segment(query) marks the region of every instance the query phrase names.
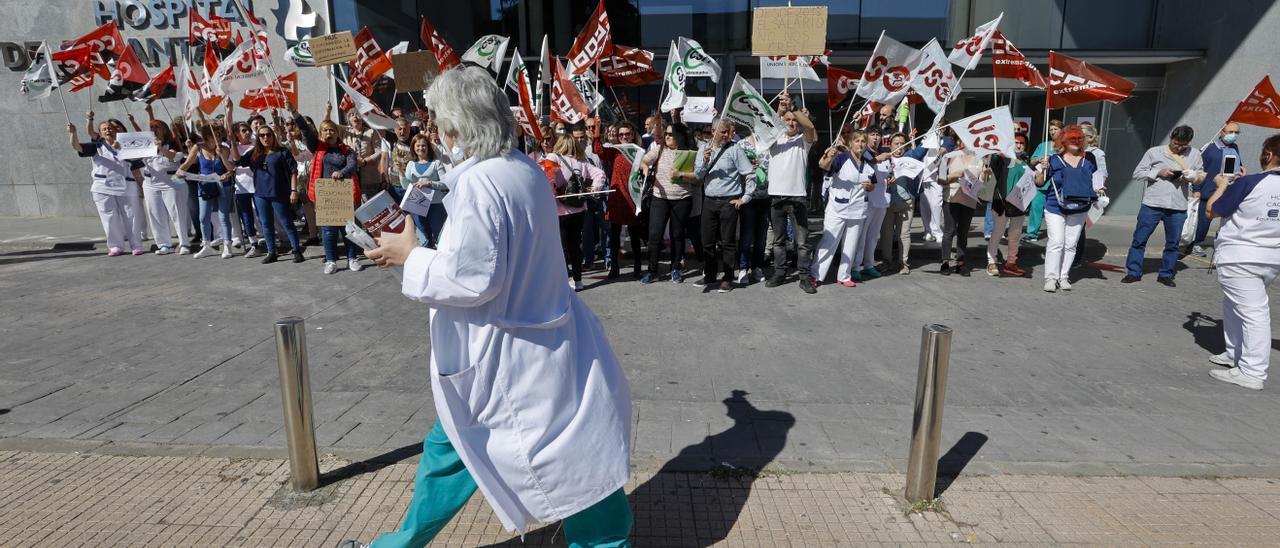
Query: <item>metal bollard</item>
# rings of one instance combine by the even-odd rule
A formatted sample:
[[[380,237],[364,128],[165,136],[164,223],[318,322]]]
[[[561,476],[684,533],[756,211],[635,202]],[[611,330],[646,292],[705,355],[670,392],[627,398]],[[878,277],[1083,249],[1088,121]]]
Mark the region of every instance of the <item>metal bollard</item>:
[[[290,316],[275,321],[275,335],[282,401],[291,473],[291,484],[296,491],[310,491],[318,487],[319,473],[312,412],[312,406],[305,339],[305,327],[303,318]]]
[[[952,329],[944,325],[930,324],[923,327],[912,432],[907,470],[906,499],[912,503],[934,499],[944,400],[952,333]]]

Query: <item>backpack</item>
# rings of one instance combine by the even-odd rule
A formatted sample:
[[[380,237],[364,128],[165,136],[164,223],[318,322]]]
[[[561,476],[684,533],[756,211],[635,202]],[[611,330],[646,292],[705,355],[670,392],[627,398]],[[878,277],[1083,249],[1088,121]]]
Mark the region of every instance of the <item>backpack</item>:
[[[1097,201],[1097,194],[1093,191],[1091,182],[1086,188],[1075,188],[1079,185],[1068,186],[1064,183],[1060,188],[1055,180],[1049,179],[1060,209],[1064,215],[1068,215],[1088,212],[1092,207],[1093,203]],[[1090,161],[1096,167],[1096,161],[1091,153],[1086,153],[1080,162]],[[1050,158],[1058,158],[1059,162],[1065,166],[1069,167],[1059,155],[1054,155]]]
[[[555,161],[544,160],[540,162],[549,179],[554,183],[556,172],[561,172],[561,168],[569,170],[570,174],[566,185],[561,193],[557,194],[557,200],[567,207],[582,207],[585,203],[585,197],[580,195],[586,191],[585,180],[580,170],[573,168],[562,163],[558,154]],[[565,195],[578,195],[564,198],[559,197]]]

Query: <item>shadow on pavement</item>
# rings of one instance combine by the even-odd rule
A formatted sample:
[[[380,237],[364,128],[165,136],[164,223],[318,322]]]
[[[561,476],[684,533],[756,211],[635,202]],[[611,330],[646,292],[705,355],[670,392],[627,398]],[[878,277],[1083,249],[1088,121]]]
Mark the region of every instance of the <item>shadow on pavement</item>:
[[[48,260],[76,258],[102,255],[105,259],[105,253],[94,251],[75,253],[66,253],[67,250],[39,250],[41,251],[29,253],[23,252],[4,254],[0,254],[0,266]]]
[[[964,434],[949,451],[938,459],[934,498],[940,497],[960,475],[968,464],[976,455],[989,439],[985,434],[970,431]]]
[[[1188,320],[1183,323],[1183,328],[1192,334],[1195,343],[1200,347],[1213,355],[1219,354],[1225,350],[1225,344],[1221,320],[1216,319],[1198,312],[1191,312],[1188,316]]]
[[[747,391],[734,390],[731,397],[723,400],[728,415],[735,423],[726,430],[707,436],[701,441],[683,449],[646,482],[635,489],[629,497],[635,521],[632,536],[634,546],[710,546],[724,540],[742,512],[754,482],[764,468],[773,461],[786,445],[788,433],[795,423],[795,416],[783,411],[760,410],[747,400]],[[559,523],[544,527],[526,535],[523,541],[518,537],[491,546],[562,546],[566,543]],[[651,530],[653,524],[662,528]]]
[[[321,474],[319,486],[323,487],[341,482],[363,474],[375,472],[389,466],[421,455],[423,449],[422,443],[402,447],[370,458],[363,461],[353,462],[344,466]]]

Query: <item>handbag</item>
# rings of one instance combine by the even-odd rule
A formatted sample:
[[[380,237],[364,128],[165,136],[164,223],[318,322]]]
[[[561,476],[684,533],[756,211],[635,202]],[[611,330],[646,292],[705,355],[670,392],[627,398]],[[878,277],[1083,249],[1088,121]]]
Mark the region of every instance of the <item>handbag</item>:
[[[1054,179],[1049,179],[1060,209],[1063,215],[1069,215],[1088,212],[1097,199],[1096,195],[1064,195]],[[1065,166],[1065,162],[1059,156],[1053,155],[1057,157]]]
[[[199,185],[199,197],[204,200],[214,200],[219,198],[221,194],[221,183],[215,182],[201,182]]]
[[[665,151],[665,147],[660,147],[658,156],[644,177],[641,194],[642,198],[640,206],[640,211],[649,211],[653,196],[653,189],[657,184],[656,173],[657,167],[661,160],[662,155]]]
[[[585,201],[581,194],[585,192],[585,182],[580,170],[574,169],[561,162],[561,158],[557,156],[557,163],[562,167],[570,172],[566,186],[562,195],[576,195],[563,198],[557,195],[557,199],[561,201],[565,206],[574,208],[583,206]]]

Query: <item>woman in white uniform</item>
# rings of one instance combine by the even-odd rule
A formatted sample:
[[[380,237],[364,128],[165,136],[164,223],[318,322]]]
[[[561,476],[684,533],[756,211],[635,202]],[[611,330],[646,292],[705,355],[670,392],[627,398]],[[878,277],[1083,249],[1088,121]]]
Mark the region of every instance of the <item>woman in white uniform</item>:
[[[863,236],[868,207],[868,193],[874,189],[874,169],[871,163],[866,162],[863,154],[867,140],[866,132],[854,131],[848,134],[846,141],[825,151],[819,162],[820,168],[832,172],[831,186],[828,191],[828,200],[824,215],[822,236],[807,280],[802,280],[801,287],[806,293],[815,293],[817,287],[825,278],[838,251],[841,257],[837,271],[837,283],[846,287],[856,287],[851,272],[865,240]]]
[[[93,161],[91,192],[105,233],[109,257],[122,255],[126,239],[130,243],[133,255],[141,255],[145,253],[138,235],[133,232],[133,216],[143,214],[138,196],[138,183],[142,178],[140,161],[119,159],[116,144],[117,127],[109,120],[98,125],[98,137],[89,142],[79,142],[75,124],[67,124],[71,148],[81,157],[91,157]]]
[[[1271,314],[1269,306],[1268,288],[1280,273],[1280,134],[1269,137],[1264,143],[1259,161],[1264,172],[1234,178],[1222,173],[1215,177],[1216,188],[1205,209],[1208,219],[1222,218],[1215,244],[1215,261],[1218,279],[1224,293],[1223,325],[1227,351],[1211,358],[1211,362],[1229,368],[1209,371],[1215,379],[1260,391],[1267,377],[1272,344]]]
[[[155,253],[161,255],[172,253],[172,238],[176,235],[180,247],[179,254],[188,254],[192,251],[186,239],[186,233],[191,221],[187,209],[188,190],[185,182],[176,178],[176,174],[185,157],[168,126],[165,122],[153,119],[150,123],[157,146],[157,155],[143,159],[145,177],[143,187],[147,211],[158,248]]]
[[[381,267],[404,265],[402,293],[430,307],[432,393],[439,419],[424,442],[413,498],[400,531],[379,536],[373,546],[421,546],[432,540],[478,488],[507,530],[526,532],[534,524],[564,520],[565,541],[572,546],[626,547],[633,519],[622,488],[629,476],[631,402],[629,386],[598,319],[565,282],[565,259],[561,247],[555,198],[542,168],[515,149],[514,122],[506,96],[485,69],[457,66],[438,77],[426,93],[447,149],[459,147],[465,158],[446,175],[448,216],[438,249],[419,247],[412,229],[384,239],[367,255]]]

